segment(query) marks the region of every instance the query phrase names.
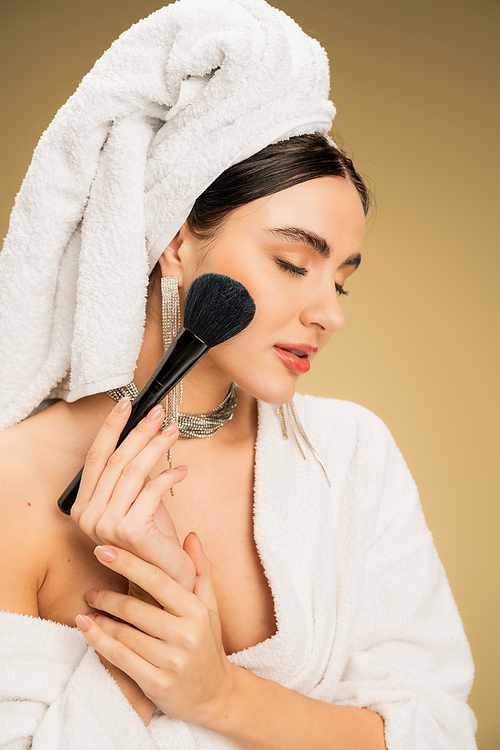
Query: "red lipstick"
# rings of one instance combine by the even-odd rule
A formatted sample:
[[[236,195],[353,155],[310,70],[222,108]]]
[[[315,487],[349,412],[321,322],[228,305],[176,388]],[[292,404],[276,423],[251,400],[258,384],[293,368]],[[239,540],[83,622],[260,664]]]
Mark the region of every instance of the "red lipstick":
[[[308,356],[316,353],[318,349],[305,344],[284,344],[279,343],[274,346],[274,351],[286,367],[291,371],[299,375],[304,374],[309,371],[310,367]]]

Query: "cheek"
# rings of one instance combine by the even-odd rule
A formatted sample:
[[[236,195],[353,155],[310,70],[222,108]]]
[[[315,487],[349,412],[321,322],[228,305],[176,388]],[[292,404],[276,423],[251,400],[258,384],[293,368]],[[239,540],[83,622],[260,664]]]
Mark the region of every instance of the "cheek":
[[[290,300],[287,300],[285,296],[279,293],[279,289],[272,285],[259,285],[258,287],[249,283],[247,287],[255,302],[256,308],[255,316],[249,329],[249,334],[252,330],[275,330],[290,318],[291,312]]]
[[[249,345],[257,349],[272,346],[285,335],[290,335],[291,329],[296,329],[299,318],[296,295],[284,293],[279,284],[262,280],[258,283],[249,279],[246,285],[249,292],[253,298],[256,306],[256,311],[254,319],[247,329],[243,331],[240,338]]]
[[[274,303],[272,295],[261,295],[248,284],[249,290],[253,297],[256,304],[256,314],[249,326],[235,337],[217,347],[213,352],[214,361],[225,370],[236,368],[252,369],[254,365],[266,368],[269,364],[269,359],[273,345],[278,341],[280,328],[284,328],[285,320],[280,315],[279,306]]]
[[[263,350],[270,346],[270,342],[274,342],[276,335],[277,322],[276,317],[272,309],[267,305],[265,300],[256,299],[253,294],[256,305],[256,313],[254,318],[248,327],[236,336],[218,347],[221,354],[225,359],[231,358],[236,359],[242,356],[251,354],[256,355]]]
[[[311,292],[311,284],[307,284],[305,279],[295,277],[279,268],[274,260],[271,249],[259,244],[259,238],[255,236],[254,219],[253,213],[249,227],[245,219],[229,222],[204,255],[202,263],[196,273],[212,272],[228,275],[244,285],[255,302],[256,308],[256,315],[249,328],[237,337],[233,350],[241,351],[245,347],[247,352],[251,351],[257,353],[279,341],[292,339],[299,340],[301,335],[301,311],[308,302]]]
[[[270,267],[268,259],[260,256],[242,243],[235,241],[228,246],[225,242],[223,246],[215,247],[209,252],[203,265],[202,272],[213,272],[227,275],[243,284],[251,295],[256,305],[256,315],[250,327],[240,335],[249,334],[252,330],[270,328],[277,325],[288,315],[292,313],[296,303],[295,295],[291,294],[283,274],[279,269],[274,270]]]

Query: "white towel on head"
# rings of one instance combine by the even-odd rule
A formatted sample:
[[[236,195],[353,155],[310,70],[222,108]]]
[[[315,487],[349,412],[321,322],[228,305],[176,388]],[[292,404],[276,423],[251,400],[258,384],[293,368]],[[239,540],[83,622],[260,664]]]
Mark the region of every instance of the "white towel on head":
[[[262,0],[181,0],[152,14],[121,35],[94,66],[42,136],[16,201],[0,260],[0,381],[2,385],[0,429],[22,420],[50,394],[70,401],[132,381],[143,334],[148,275],[160,255],[182,225],[198,195],[224,170],[273,142],[299,134],[329,131],[336,109],[328,99],[329,79],[327,53],[288,17]]]

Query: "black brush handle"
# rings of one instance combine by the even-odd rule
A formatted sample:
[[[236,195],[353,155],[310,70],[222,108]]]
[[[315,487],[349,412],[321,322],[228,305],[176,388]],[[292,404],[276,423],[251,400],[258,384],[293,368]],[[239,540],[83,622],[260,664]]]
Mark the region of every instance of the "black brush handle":
[[[144,386],[135,398],[132,404],[131,414],[117,442],[118,447],[128,435],[155,405],[161,402],[165,396],[169,393],[203,356],[210,349],[204,342],[183,326],[179,332]],[[83,468],[75,477],[60,497],[58,501],[58,506],[63,513],[69,515],[78,494]]]

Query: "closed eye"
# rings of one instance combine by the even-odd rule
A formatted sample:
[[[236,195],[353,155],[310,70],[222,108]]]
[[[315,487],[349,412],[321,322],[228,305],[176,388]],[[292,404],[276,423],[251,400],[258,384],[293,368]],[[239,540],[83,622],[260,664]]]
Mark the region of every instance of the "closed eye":
[[[291,273],[295,275],[306,276],[308,272],[306,268],[294,266],[294,265],[288,262],[278,258],[275,259],[278,266],[283,270],[287,272]],[[344,287],[336,283],[335,285],[337,296],[347,296],[349,293]]]
[[[275,259],[277,264],[281,269],[285,271],[296,275],[305,276],[307,275],[307,269],[302,267],[298,267],[288,262],[278,258]]]

